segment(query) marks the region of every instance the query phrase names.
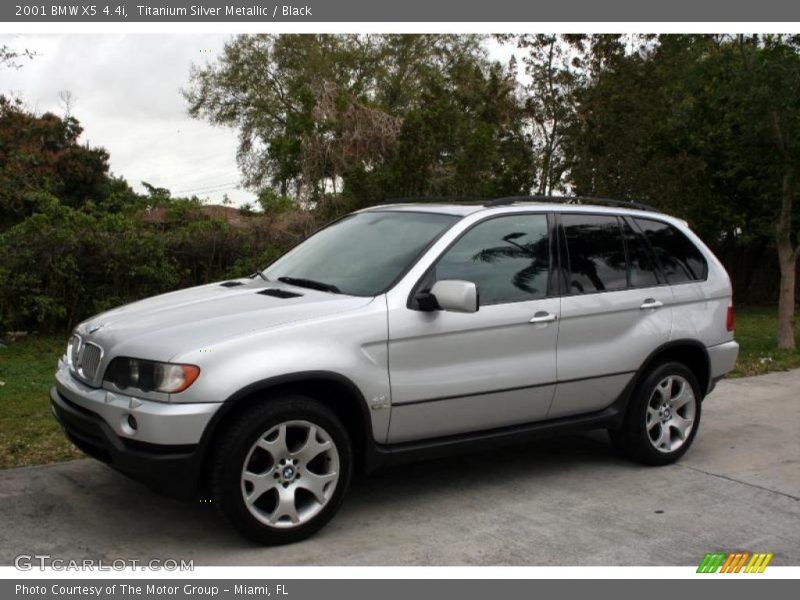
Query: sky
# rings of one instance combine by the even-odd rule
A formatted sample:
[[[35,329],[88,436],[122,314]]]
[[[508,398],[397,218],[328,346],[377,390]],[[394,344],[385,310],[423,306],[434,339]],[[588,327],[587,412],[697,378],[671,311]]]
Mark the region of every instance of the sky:
[[[213,62],[231,36],[226,34],[192,34],[74,35],[0,35],[0,44],[16,50],[26,49],[37,53],[33,60],[22,60],[20,69],[3,68],[0,72],[0,94],[19,96],[34,112],[64,114],[63,92],[68,91],[72,98],[70,112],[85,128],[80,141],[109,151],[111,172],[126,179],[136,191],[145,192],[141,182],[169,189],[176,196],[197,195],[211,203],[221,203],[225,194],[237,205],[254,201],[255,195],[240,186],[240,175],[236,161],[237,133],[233,128],[213,126],[204,120],[188,117],[187,103],[179,91],[188,86],[191,65]],[[489,48],[491,58],[506,60],[510,53],[494,45]]]

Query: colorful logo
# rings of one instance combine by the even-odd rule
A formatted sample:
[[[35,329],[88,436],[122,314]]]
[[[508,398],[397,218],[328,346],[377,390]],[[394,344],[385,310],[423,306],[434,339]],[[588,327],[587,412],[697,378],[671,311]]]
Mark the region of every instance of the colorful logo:
[[[715,552],[717,553],[706,553],[703,559],[697,569],[696,573],[763,573],[769,563],[773,557],[773,553],[749,553],[745,552],[731,553]]]

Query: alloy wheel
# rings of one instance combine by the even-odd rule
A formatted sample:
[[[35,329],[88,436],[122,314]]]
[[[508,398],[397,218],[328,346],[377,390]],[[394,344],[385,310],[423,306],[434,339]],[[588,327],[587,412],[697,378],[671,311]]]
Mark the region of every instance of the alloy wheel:
[[[291,528],[299,526],[311,520],[327,505],[334,493],[339,479],[340,467],[339,453],[331,436],[324,428],[305,420],[292,420],[275,425],[257,438],[246,456],[241,474],[241,490],[245,505],[250,513],[264,524],[278,528]]]
[[[689,438],[694,427],[696,411],[696,398],[691,384],[683,377],[679,375],[669,375],[661,380],[655,387],[649,399],[646,414],[646,428],[648,437],[653,447],[657,450],[664,453],[674,452],[683,446]]]

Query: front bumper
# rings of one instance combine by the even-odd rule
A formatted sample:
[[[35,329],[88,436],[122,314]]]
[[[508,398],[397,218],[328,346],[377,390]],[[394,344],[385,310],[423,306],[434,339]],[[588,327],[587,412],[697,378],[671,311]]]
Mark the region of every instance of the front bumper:
[[[202,454],[199,446],[172,446],[148,444],[120,438],[99,415],[74,404],[62,396],[54,385],[50,392],[52,411],[70,441],[86,454],[104,462],[116,470],[161,492],[171,496],[187,498],[195,496],[199,489],[202,460]]]
[[[60,360],[55,377],[55,385],[58,392],[62,397],[81,408],[86,409],[98,415],[118,437],[151,444],[166,445],[193,445],[199,443],[210,421],[222,404],[217,402],[195,403],[161,402],[143,399],[86,385],[72,376],[66,363]],[[128,415],[134,417],[139,427],[134,431],[128,427]]]
[[[188,497],[196,495],[199,487],[204,451],[204,432],[221,403],[194,404],[162,403],[138,399],[87,386],[73,378],[65,364],[60,363],[50,395],[53,413],[70,440],[85,453],[106,463],[117,470],[162,492],[173,496]],[[134,416],[138,426],[134,431],[127,424],[128,415]]]

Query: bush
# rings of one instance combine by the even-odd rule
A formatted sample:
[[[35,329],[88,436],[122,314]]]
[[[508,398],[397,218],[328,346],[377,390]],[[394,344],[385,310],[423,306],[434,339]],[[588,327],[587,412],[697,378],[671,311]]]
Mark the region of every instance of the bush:
[[[200,211],[198,202],[182,200],[169,201],[163,223],[146,223],[138,211],[110,213],[95,210],[90,206],[78,209],[60,204],[55,197],[37,198],[37,212],[0,234],[0,330],[35,330],[50,331],[72,326],[91,315],[139,299],[179,288],[248,275],[270,263],[284,251],[302,240],[318,226],[318,218],[314,213],[297,209],[285,210],[274,216],[248,216],[245,225],[234,227],[221,218],[210,218]]]
[[[165,241],[146,229],[140,221],[122,214],[96,215],[62,205],[55,201],[42,212],[38,212],[0,234],[0,256],[2,260],[0,271],[0,329],[50,329],[75,323],[88,315],[131,300],[169,289],[178,283],[173,260],[167,257]]]

